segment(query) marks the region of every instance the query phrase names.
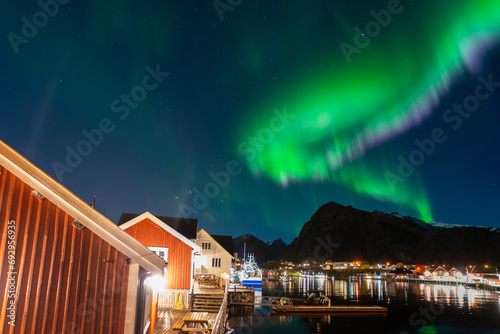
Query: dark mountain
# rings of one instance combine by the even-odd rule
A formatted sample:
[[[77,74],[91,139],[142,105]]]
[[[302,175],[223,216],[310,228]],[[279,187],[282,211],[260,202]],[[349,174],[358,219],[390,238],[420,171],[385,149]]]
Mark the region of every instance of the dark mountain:
[[[488,228],[464,226],[442,228],[429,224],[412,217],[402,217],[396,213],[388,214],[379,211],[369,212],[343,206],[334,202],[330,202],[320,207],[309,221],[305,223],[299,235],[283,252],[280,258],[296,262],[307,260],[323,261],[329,259],[335,261],[348,261],[363,260],[374,262],[434,263],[435,262],[461,265],[487,263],[495,264],[500,263],[500,233]]]
[[[267,243],[254,236],[250,234],[246,234],[239,237],[233,239],[234,243],[234,251],[238,253],[238,258],[243,258],[244,250],[244,246],[246,243],[246,254],[253,253],[258,264],[261,264],[269,261],[278,259],[280,255],[287,245],[281,238],[277,239],[270,243]]]
[[[274,260],[278,260],[279,256],[287,246],[287,244],[280,238],[277,239],[270,243],[268,243],[268,247],[267,252],[270,256],[271,258],[265,261]]]

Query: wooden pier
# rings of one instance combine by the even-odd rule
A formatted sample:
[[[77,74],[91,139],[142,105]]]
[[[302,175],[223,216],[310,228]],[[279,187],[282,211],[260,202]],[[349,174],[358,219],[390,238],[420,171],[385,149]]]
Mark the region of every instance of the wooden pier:
[[[167,309],[158,311],[157,320],[152,334],[180,334],[184,325],[188,326],[192,326],[189,319],[193,317],[204,318],[199,320],[205,324],[207,328],[196,328],[201,332],[207,332],[207,330],[216,324],[216,319],[217,315],[211,313],[199,314],[195,314],[187,310],[180,310]],[[189,320],[188,321],[187,325],[184,321],[185,319]]]
[[[191,310],[194,311],[201,312],[218,313],[221,307],[224,297],[224,291],[222,287],[219,287],[219,285],[212,281],[201,281],[197,280],[194,284],[193,289],[191,300]]]
[[[254,305],[255,298],[254,291],[238,283],[231,283],[228,290],[228,303],[232,305],[242,305],[249,306]]]
[[[250,306],[261,305],[259,306],[285,305],[292,306],[293,304],[292,298],[286,297],[285,297],[284,297],[262,296],[260,302],[243,301],[234,301],[230,302],[231,305]]]
[[[159,310],[153,334],[176,334],[186,332],[198,332],[214,334],[220,334],[225,332],[227,321],[228,289],[229,285],[228,279],[215,275],[205,275],[196,277],[192,292],[191,305],[189,310],[179,310],[169,309]]]

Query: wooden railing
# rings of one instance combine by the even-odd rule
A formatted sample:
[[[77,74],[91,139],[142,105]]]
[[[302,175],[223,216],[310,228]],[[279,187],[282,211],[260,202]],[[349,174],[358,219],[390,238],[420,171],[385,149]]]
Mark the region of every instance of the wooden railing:
[[[219,287],[224,290],[226,288],[224,287],[228,285],[228,278],[223,277],[224,274],[220,275],[218,274],[204,273],[197,273],[194,275],[195,281],[201,281],[199,282],[207,281],[215,284]]]
[[[195,280],[201,282],[205,281],[209,281],[215,284],[223,290],[224,296],[223,300],[212,329],[211,334],[221,334],[225,332],[227,319],[228,294],[229,286],[229,275],[225,274],[220,275],[216,274],[204,273],[195,273]]]
[[[223,277],[219,276],[219,287],[223,288],[224,294],[224,298],[219,311],[212,330],[211,334],[220,334],[224,333],[226,328],[227,314],[228,297],[229,279],[228,277]]]
[[[176,307],[176,301],[180,303],[181,301],[185,309],[188,309],[190,306],[190,299],[192,291],[185,289],[163,289],[158,292],[158,309],[165,309],[172,308]]]

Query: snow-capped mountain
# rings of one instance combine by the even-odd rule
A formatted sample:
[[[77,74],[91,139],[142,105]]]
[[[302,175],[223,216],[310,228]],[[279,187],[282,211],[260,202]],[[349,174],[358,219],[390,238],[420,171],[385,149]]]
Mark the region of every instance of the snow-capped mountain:
[[[428,224],[438,229],[447,228],[447,229],[451,228],[468,227],[474,227],[481,228],[494,232],[499,232],[500,234],[500,228],[494,227],[483,226],[463,225],[453,224],[438,222],[429,222]]]

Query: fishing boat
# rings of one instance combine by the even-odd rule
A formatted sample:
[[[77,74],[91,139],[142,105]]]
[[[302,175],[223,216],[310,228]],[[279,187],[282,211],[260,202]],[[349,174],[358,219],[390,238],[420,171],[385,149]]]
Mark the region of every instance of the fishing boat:
[[[258,267],[253,254],[249,254],[246,259],[240,271],[239,278],[241,284],[248,287],[255,287],[259,288],[262,287],[262,270]]]
[[[238,283],[240,282],[239,277],[238,271],[236,271],[233,265],[232,265],[230,269],[230,283]]]

